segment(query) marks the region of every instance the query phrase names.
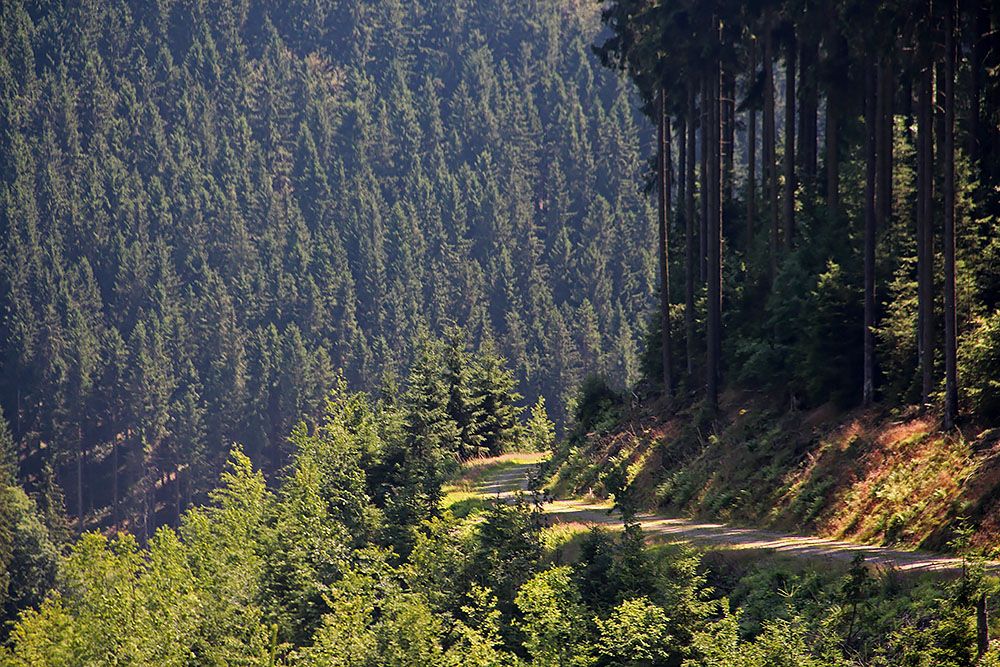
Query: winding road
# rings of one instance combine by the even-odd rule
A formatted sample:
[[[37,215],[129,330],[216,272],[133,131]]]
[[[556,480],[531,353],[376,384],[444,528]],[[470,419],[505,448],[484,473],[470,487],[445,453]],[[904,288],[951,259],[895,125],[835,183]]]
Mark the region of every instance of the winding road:
[[[759,529],[745,528],[655,514],[639,514],[637,520],[647,535],[673,542],[686,542],[700,547],[766,551],[791,557],[850,562],[859,554],[863,555],[866,563],[909,573],[958,573],[964,565],[960,558],[919,551],[907,551],[885,547],[858,544],[816,537],[790,535]],[[548,501],[541,507],[554,522],[621,528],[621,519],[608,503],[582,499]],[[475,491],[484,496],[510,501],[517,493],[528,491],[530,477],[537,467],[536,463],[519,463],[502,468],[493,474],[485,474],[474,485]],[[987,566],[991,571],[1000,572],[1000,563],[992,562]]]

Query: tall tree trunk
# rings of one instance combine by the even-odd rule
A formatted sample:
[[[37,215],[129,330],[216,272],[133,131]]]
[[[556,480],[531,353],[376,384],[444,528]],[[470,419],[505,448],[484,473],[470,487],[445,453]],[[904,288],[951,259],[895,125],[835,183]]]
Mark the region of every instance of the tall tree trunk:
[[[764,166],[770,212],[770,275],[772,283],[776,277],[779,235],[778,185],[775,149],[776,135],[775,112],[774,77],[773,19],[769,16],[766,22],[764,52],[764,93],[763,144]]]
[[[720,373],[721,329],[721,251],[722,195],[721,151],[722,135],[720,106],[721,88],[721,73],[720,66],[717,62],[713,67],[709,92],[710,120],[710,158],[710,221],[708,233],[709,239],[709,258],[707,331],[708,335],[706,381],[707,402],[710,411],[714,413],[718,407],[718,400]],[[717,30],[717,23],[712,29]]]
[[[890,57],[884,57],[879,71],[880,129],[878,155],[879,172],[878,176],[879,182],[877,201],[879,206],[877,224],[879,229],[885,229],[892,217],[893,197],[892,171],[893,167],[894,105],[894,67]]]
[[[659,94],[657,120],[658,130],[658,173],[659,207],[658,213],[659,231],[659,265],[661,281],[660,310],[662,333],[662,354],[664,393],[668,396],[672,396],[672,379],[669,307],[669,263],[668,259],[670,202],[671,194],[670,172],[671,160],[670,135],[670,125],[666,107],[665,90],[661,86]]]
[[[989,626],[988,601],[987,593],[985,591],[980,593],[977,599],[976,604],[977,634],[977,659],[981,660],[990,649]]]
[[[676,181],[676,218],[679,230],[683,228],[683,222],[684,210],[683,205],[686,200],[686,178],[687,134],[686,130],[687,118],[686,113],[680,113],[677,117],[677,125],[676,134],[678,142]]]
[[[796,59],[797,51],[795,37],[790,37],[786,46],[785,109],[785,144],[784,167],[783,230],[785,251],[790,252],[793,246],[795,223],[795,201],[796,179],[795,158],[796,78]]]
[[[684,199],[686,256],[685,267],[685,331],[687,362],[687,371],[689,379],[694,377],[695,333],[694,319],[695,255],[694,235],[695,215],[695,165],[696,127],[695,92],[690,86],[687,92],[687,143],[686,172],[684,177],[687,182]]]
[[[757,139],[756,116],[756,107],[749,103],[747,112],[748,116],[747,123],[747,178],[745,199],[746,203],[746,247],[748,252],[752,244],[754,233],[754,222],[756,215],[756,143]],[[755,42],[750,43],[750,74],[748,78],[748,86],[752,86],[756,76],[757,58]]]
[[[983,64],[987,43],[986,36],[989,30],[989,9],[985,1],[979,0],[974,4],[972,22],[972,30],[970,62],[970,91],[968,129],[968,151],[973,168],[975,177],[982,178],[981,167],[981,149],[985,142],[982,136],[981,109],[983,74]]]
[[[884,111],[884,68],[882,59],[877,59],[875,78],[875,117],[874,121],[875,143],[875,171],[876,169],[874,196],[875,202],[875,229],[883,228],[883,214],[884,210],[883,203],[884,194],[883,189],[884,183],[883,179],[885,154],[885,150],[883,145],[885,116]]]
[[[815,70],[818,57],[818,48],[816,44],[803,41],[800,46],[799,87],[800,96],[799,119],[799,146],[798,150],[801,180],[807,192],[806,203],[811,206],[816,184],[817,166],[817,129],[818,95]]]
[[[1000,153],[1000,133],[996,124],[987,121],[997,117],[998,113],[999,96],[995,94],[985,94],[981,100],[981,112],[983,121],[979,123],[979,131],[980,139],[977,147],[980,176],[984,182],[993,185],[997,184],[1000,161],[997,157]],[[987,15],[981,40],[984,53],[990,55],[988,65],[995,68],[997,63],[996,54],[1000,53],[1000,13],[993,11]]]
[[[699,236],[699,272],[701,284],[706,282],[708,275],[707,256],[708,244],[709,196],[708,197],[709,184],[708,165],[709,143],[707,130],[710,124],[707,116],[709,107],[708,98],[708,78],[706,74],[701,83],[702,87],[700,115],[700,136],[701,140],[700,167],[700,186],[699,201],[701,210]]]
[[[838,219],[840,211],[840,142],[841,116],[839,111],[840,103],[840,92],[836,81],[831,78],[826,90],[825,165],[826,187],[826,203],[831,219]],[[842,61],[844,49],[844,38],[832,27],[834,21],[831,15],[830,20],[831,27],[826,34],[826,56],[834,68]]]
[[[955,71],[954,16],[954,0],[950,0],[945,8],[944,76],[944,153],[942,157],[944,161],[944,237],[944,265],[945,355],[945,398],[944,425],[947,430],[954,427],[958,412],[957,341],[956,273],[955,258],[956,250],[954,129],[955,115],[954,85]]]
[[[150,468],[145,451],[143,454],[143,469],[142,480],[140,484],[142,523],[142,530],[140,534],[143,545],[147,544],[150,532],[151,502],[150,496],[152,492],[151,487],[153,486]]]
[[[723,205],[728,206],[733,197],[735,169],[735,76],[724,68],[722,71],[720,87],[721,93],[723,170]]]
[[[877,175],[876,164],[877,118],[876,63],[870,59],[865,68],[865,135],[864,236],[864,307],[863,358],[863,402],[866,406],[873,403],[875,394],[874,374],[875,281],[876,202],[875,193]]]
[[[182,510],[183,502],[182,504],[181,467],[179,463],[174,466],[175,470],[174,489],[174,493],[175,526],[179,528],[181,521]]]
[[[826,204],[831,218],[835,219],[839,216],[840,202],[839,188],[840,184],[839,146],[840,134],[840,120],[836,102],[828,96],[826,104],[825,168],[826,176]]]
[[[933,388],[934,328],[933,266],[934,261],[932,216],[934,177],[933,162],[932,109],[933,69],[929,58],[925,58],[923,70],[919,73],[918,92],[918,176],[917,180],[918,194],[917,216],[918,260],[918,297],[919,349],[921,376],[921,406],[928,406]]]
[[[113,468],[112,489],[112,522],[116,533],[119,528],[120,517],[119,500],[119,438],[115,434],[112,441],[112,464]]]
[[[944,155],[945,151],[944,140],[945,142],[945,114],[944,110],[946,105],[944,88],[945,72],[942,59],[937,59],[935,63],[934,112],[934,116],[935,128],[934,132],[935,142],[935,155],[940,157]]]

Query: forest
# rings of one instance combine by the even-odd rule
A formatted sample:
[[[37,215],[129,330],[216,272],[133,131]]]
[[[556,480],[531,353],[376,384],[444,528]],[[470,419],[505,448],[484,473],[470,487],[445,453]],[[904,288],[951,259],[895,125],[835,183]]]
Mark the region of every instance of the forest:
[[[72,541],[47,527],[48,519],[15,483],[9,460],[4,464],[0,500],[14,508],[18,526],[5,558],[11,565],[4,602],[6,643],[0,649],[0,664],[22,667],[88,665],[311,665],[328,667],[571,666],[795,667],[923,665],[941,667],[1000,665],[1000,652],[985,650],[974,611],[978,601],[998,594],[996,577],[987,576],[987,562],[959,534],[953,548],[963,556],[960,578],[916,578],[866,567],[861,556],[848,565],[811,568],[778,558],[743,560],[675,544],[646,546],[642,526],[627,519],[623,531],[548,524],[535,495],[517,493],[509,503],[469,496],[469,479],[455,479],[456,461],[464,447],[482,446],[484,434],[515,437],[531,452],[555,446],[555,428],[539,404],[522,427],[510,421],[497,428],[498,410],[484,402],[462,400],[441,371],[451,348],[437,341],[422,342],[400,399],[375,399],[338,381],[315,428],[300,423],[289,435],[290,462],[278,480],[267,479],[237,444],[206,504],[186,509],[177,526],[163,526],[146,540],[123,531],[110,536],[93,530]]]
[[[659,335],[647,364],[668,394],[703,386],[707,410],[716,410],[722,380],[784,391],[792,405],[815,405],[831,399],[849,405],[882,402],[939,410],[946,430],[955,426],[961,412],[987,424],[997,419],[998,239],[996,223],[998,166],[997,8],[988,2],[661,3],[623,0],[609,3],[601,16],[612,32],[596,49],[604,63],[628,73],[657,127],[657,177],[660,292]]]
[[[710,0],[289,0],[9,1],[0,10],[0,665],[219,665],[637,667],[1000,666],[997,632],[1000,458],[1000,7],[988,0]],[[878,546],[944,550],[958,565],[936,574],[909,573],[857,559],[825,562],[661,540],[648,532],[643,510],[846,538]],[[552,518],[552,495],[591,499],[616,517],[614,529]]]
[[[299,419],[321,417],[325,395],[340,371],[353,387],[378,392],[392,386],[410,362],[419,336],[462,325],[475,345],[486,344],[508,360],[530,406],[541,396],[558,423],[565,423],[576,386],[586,372],[602,370],[622,388],[637,381],[645,314],[656,289],[653,207],[642,191],[643,149],[652,135],[633,101],[631,86],[602,66],[590,49],[599,24],[596,7],[558,3],[454,2],[25,2],[4,2],[0,22],[0,79],[3,83],[0,161],[0,401],[33,491],[58,483],[79,529],[122,524],[147,533],[210,490],[234,441],[270,472],[288,463],[284,439]],[[164,505],[147,529],[147,505]]]

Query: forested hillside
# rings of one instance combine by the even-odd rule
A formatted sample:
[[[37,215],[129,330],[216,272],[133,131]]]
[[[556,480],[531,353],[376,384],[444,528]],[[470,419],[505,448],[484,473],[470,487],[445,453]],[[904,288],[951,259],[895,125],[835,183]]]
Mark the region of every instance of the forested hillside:
[[[997,667],[997,620],[1000,508],[1000,3],[981,0],[99,0],[4,0],[0,5],[0,665],[68,667],[77,665],[396,667]],[[894,546],[866,564],[867,548],[815,540],[816,535]],[[902,552],[908,546],[950,551],[952,560]],[[688,534],[704,551],[675,543]]]
[[[602,5],[603,33],[595,49],[605,65],[628,75],[656,132],[660,298],[656,323],[643,357],[645,405],[596,380],[585,383],[575,430],[560,449],[552,489],[569,494],[592,492],[646,507],[886,543],[907,542],[940,549],[967,522],[984,548],[996,546],[1000,464],[1000,271],[1000,9],[990,2],[711,2],[610,0]]]
[[[354,388],[385,389],[408,363],[418,334],[460,323],[475,346],[483,343],[508,359],[530,405],[540,395],[559,422],[584,370],[603,370],[624,387],[637,379],[637,353],[656,284],[652,200],[642,193],[648,128],[635,111],[628,82],[599,66],[591,48],[600,20],[590,3],[433,0],[414,2],[203,2],[191,1],[31,2],[4,2],[0,16],[0,402],[16,442],[22,470],[34,491],[63,487],[70,514],[87,526],[142,517],[151,488],[182,508],[217,476],[231,442],[241,442],[252,459],[272,471],[286,462],[286,438],[296,420],[317,415],[340,369]]]

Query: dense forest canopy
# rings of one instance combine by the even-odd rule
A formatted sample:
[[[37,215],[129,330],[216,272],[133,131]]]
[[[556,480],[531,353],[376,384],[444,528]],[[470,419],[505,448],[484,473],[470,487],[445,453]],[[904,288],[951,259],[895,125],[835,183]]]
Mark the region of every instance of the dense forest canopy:
[[[41,488],[50,465],[71,509],[90,525],[135,517],[149,488],[175,487],[179,506],[209,488],[234,440],[270,471],[286,462],[285,439],[295,421],[319,414],[338,371],[356,388],[385,389],[409,363],[420,332],[440,333],[454,323],[464,326],[472,345],[486,344],[509,361],[529,405],[542,396],[557,422],[564,422],[575,386],[586,371],[605,371],[622,388],[638,379],[638,351],[656,282],[652,202],[642,191],[646,126],[631,100],[629,84],[600,66],[590,48],[600,23],[596,9],[583,2],[433,2],[30,2],[3,2],[0,26],[2,125],[0,156],[0,401],[33,488]]]

